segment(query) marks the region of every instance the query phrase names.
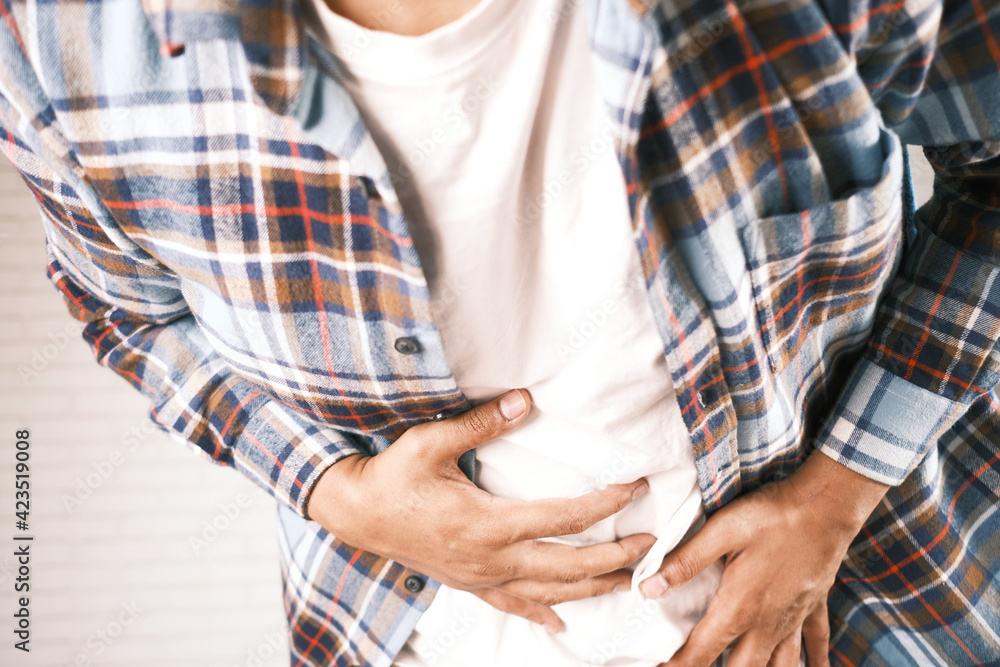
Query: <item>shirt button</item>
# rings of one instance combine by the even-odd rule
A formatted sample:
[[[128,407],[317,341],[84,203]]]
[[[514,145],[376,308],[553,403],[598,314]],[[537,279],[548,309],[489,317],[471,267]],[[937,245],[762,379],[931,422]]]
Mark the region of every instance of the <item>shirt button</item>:
[[[443,412],[439,412],[434,415],[433,420],[436,421],[440,421],[445,419],[449,416],[447,414]]]
[[[702,408],[706,407],[707,401],[706,402],[705,390],[697,393],[697,399],[698,405]]]
[[[420,348],[418,341],[412,337],[401,337],[395,340],[394,346],[397,351],[403,354],[409,355],[417,353]]]
[[[361,177],[359,181],[367,196],[374,199],[379,197],[379,193],[373,180],[368,177]]]
[[[160,48],[161,54],[173,58],[184,54],[185,50],[185,45],[181,43],[166,42],[161,44]]]
[[[410,575],[404,580],[404,585],[407,590],[412,593],[419,593],[425,587],[425,582],[419,577]]]

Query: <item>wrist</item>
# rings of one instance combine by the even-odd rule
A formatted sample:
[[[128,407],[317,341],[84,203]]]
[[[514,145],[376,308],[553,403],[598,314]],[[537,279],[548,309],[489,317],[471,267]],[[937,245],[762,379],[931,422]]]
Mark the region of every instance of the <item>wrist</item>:
[[[341,459],[323,471],[313,487],[306,501],[305,508],[306,518],[317,522],[326,530],[339,537],[346,527],[338,524],[337,517],[341,520],[351,513],[343,511],[350,505],[354,484],[365,461],[368,457],[362,454],[352,454]]]
[[[864,476],[852,470],[817,449],[788,480],[796,492],[796,497],[803,509],[814,515],[815,520],[826,528],[840,532],[852,540],[857,534],[887,492],[890,486]]]

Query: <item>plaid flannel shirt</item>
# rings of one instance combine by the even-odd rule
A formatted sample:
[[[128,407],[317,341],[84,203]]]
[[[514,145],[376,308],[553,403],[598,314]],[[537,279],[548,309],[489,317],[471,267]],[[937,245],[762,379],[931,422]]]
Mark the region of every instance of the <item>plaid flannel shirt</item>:
[[[1000,0],[585,0],[593,55],[627,186],[636,248],[697,464],[706,511],[713,512],[741,493],[790,474],[814,448],[892,488],[850,548],[830,597],[832,660],[839,665],[984,664],[1000,660],[1000,452],[1000,279]],[[0,141],[40,204],[50,262],[47,270],[99,360],[150,398],[154,421],[215,463],[235,467],[275,496],[281,508],[285,596],[293,665],[389,665],[439,585],[387,558],[353,549],[305,518],[310,490],[325,469],[348,454],[380,452],[410,426],[469,406],[444,359],[424,276],[384,162],[344,87],[336,61],[305,32],[298,0],[0,0]],[[913,212],[904,147],[923,146],[936,172],[931,202]]]

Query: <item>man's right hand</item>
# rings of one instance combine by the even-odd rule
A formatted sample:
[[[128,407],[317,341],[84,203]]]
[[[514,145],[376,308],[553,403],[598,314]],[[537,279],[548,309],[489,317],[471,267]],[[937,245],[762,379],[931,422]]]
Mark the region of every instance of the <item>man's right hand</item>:
[[[572,499],[522,501],[496,497],[476,487],[457,466],[457,459],[465,452],[498,437],[520,424],[528,413],[530,396],[526,390],[514,390],[449,419],[421,424],[408,429],[392,446],[372,458],[353,454],[327,469],[311,493],[308,508],[309,517],[351,546],[385,556],[454,588],[471,592],[498,609],[545,625],[551,633],[563,629],[562,621],[550,606],[561,602],[598,596],[630,586],[631,572],[623,569],[639,560],[656,540],[651,534],[637,534],[615,541],[580,548],[539,539],[578,533],[619,511],[649,489],[646,480],[609,486]]]

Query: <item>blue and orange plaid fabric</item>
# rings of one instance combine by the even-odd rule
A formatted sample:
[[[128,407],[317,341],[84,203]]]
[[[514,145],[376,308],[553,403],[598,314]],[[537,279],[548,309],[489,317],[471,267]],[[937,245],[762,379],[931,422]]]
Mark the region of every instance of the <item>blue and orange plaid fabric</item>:
[[[789,474],[816,448],[862,474],[894,485],[853,544],[831,594],[831,659],[840,665],[984,665],[1000,661],[1000,352],[1000,0],[585,0],[596,68],[628,190],[633,229],[655,318],[696,458],[706,511],[713,512],[741,493]],[[310,490],[325,469],[350,453],[376,454],[412,425],[470,405],[448,370],[421,266],[385,164],[340,79],[338,63],[306,33],[298,0],[0,0],[0,141],[39,203],[50,260],[48,272],[100,361],[151,398],[153,420],[214,462],[235,467],[275,496],[281,509],[284,584],[293,665],[389,665],[434,594],[436,581],[410,593],[403,581],[420,573],[344,544],[306,518]],[[932,200],[914,213],[907,178],[906,145],[922,147],[936,171]]]

